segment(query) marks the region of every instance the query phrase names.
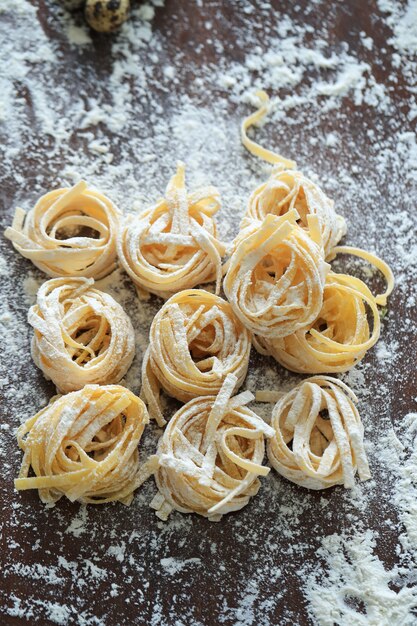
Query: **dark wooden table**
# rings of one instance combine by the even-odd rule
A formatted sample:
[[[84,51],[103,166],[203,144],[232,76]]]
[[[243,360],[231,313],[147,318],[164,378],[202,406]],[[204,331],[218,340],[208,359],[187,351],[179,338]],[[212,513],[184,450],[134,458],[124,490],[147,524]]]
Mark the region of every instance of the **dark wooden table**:
[[[161,523],[147,505],[156,491],[152,480],[143,486],[130,507],[119,505],[87,508],[61,500],[55,508],[45,509],[34,492],[16,493],[12,486],[22,458],[13,437],[18,423],[45,404],[55,391],[34,366],[29,355],[30,331],[25,322],[29,300],[23,289],[25,279],[42,277],[3,240],[0,247],[8,266],[2,274],[3,305],[9,307],[13,319],[1,318],[6,339],[2,353],[3,376],[8,378],[1,410],[2,612],[1,623],[6,626],[53,623],[158,626],[274,626],[314,624],[303,589],[313,566],[326,570],[326,562],[317,552],[324,536],[369,529],[380,536],[376,551],[388,569],[397,562],[398,517],[389,497],[387,473],[376,452],[379,438],[410,409],[415,391],[415,330],[400,322],[411,317],[404,303],[414,280],[396,246],[398,235],[387,226],[386,217],[395,211],[415,212],[415,183],[401,168],[401,158],[379,160],[384,149],[392,149],[392,135],[414,129],[407,115],[412,97],[407,89],[411,80],[393,61],[394,50],[387,42],[392,33],[375,2],[348,0],[342,3],[278,2],[239,2],[167,0],[165,6],[157,8],[152,27],[162,45],[158,60],[152,60],[145,44],[137,54],[145,69],[158,78],[164,66],[174,64],[178,81],[167,89],[163,79],[151,82],[147,99],[132,87],[130,92],[139,117],[145,118],[156,101],[164,118],[175,112],[179,92],[189,95],[191,103],[209,108],[220,101],[236,131],[235,150],[242,166],[243,197],[265,176],[240,146],[237,135],[238,122],[251,109],[210,79],[217,64],[242,63],[256,41],[261,48],[285,16],[327,33],[328,52],[340,53],[342,41],[370,67],[376,80],[388,89],[389,108],[385,112],[365,102],[355,103],[354,92],[346,93],[342,106],[309,120],[307,103],[290,111],[286,123],[266,126],[258,136],[271,146],[276,145],[309,172],[317,173],[349,222],[348,242],[371,248],[390,262],[401,283],[390,300],[383,324],[383,340],[395,350],[395,359],[385,365],[373,350],[348,380],[360,395],[360,408],[370,440],[369,449],[374,479],[361,487],[361,502],[340,488],[312,494],[271,473],[260,492],[244,510],[215,524],[194,516],[173,515],[168,523]],[[6,123],[1,130],[3,139],[22,135],[14,155],[1,161],[2,226],[8,225],[17,202],[28,208],[39,195],[59,184],[68,154],[86,150],[86,137],[70,125],[67,145],[55,146],[53,136],[40,136],[33,104],[38,96],[27,86],[31,76],[17,77],[13,84],[26,105],[26,123],[21,127]],[[32,2],[38,9],[36,18],[62,55],[49,63],[51,84],[67,90],[68,99],[111,95],[110,73],[112,60],[109,37],[93,34],[90,47],[70,46],[65,35],[65,24],[55,2]],[[136,175],[138,194],[145,187],[162,190],[171,171],[164,159],[153,180],[142,181],[136,141],[152,137],[152,122],[145,131],[104,130],[117,160],[122,148],[132,164],[128,179],[113,177],[106,191],[127,203]],[[248,388],[290,385],[295,379],[272,361],[253,354]],[[137,327],[146,318],[137,343],[143,343],[152,316],[162,302],[138,303],[127,277],[117,274],[131,299],[123,302]],[[19,14],[12,11],[0,15],[0,33],[10,42],[16,37],[16,54],[30,44],[19,31]],[[159,159],[167,149],[177,158],[168,138],[155,137],[155,153]],[[153,449],[158,433],[152,424],[143,440],[144,455]],[[330,132],[338,134],[338,147],[309,141]],[[138,392],[140,350],[128,380]],[[228,229],[236,231],[240,208],[230,205]],[[372,51],[362,45],[361,32],[373,37]],[[358,172],[354,186],[345,175],[353,165]],[[218,167],[227,167],[222,146]],[[64,103],[56,108],[66,120]],[[6,75],[11,58],[3,58]],[[41,72],[38,62],[28,72]],[[381,288],[376,276],[369,283]],[[97,178],[106,174],[103,164]]]

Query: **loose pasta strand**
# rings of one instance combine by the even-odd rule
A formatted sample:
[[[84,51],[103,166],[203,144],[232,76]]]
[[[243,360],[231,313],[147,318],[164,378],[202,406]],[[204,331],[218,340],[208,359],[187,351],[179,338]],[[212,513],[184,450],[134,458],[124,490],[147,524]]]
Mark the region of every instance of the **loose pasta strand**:
[[[338,246],[333,249],[332,260],[339,254],[349,254],[364,259],[374,266],[384,275],[387,285],[385,293],[374,296],[375,303],[381,306],[385,306],[387,302],[387,299],[392,292],[394,287],[394,276],[390,266],[377,256],[371,253],[356,247],[344,246]]]
[[[281,166],[287,169],[296,169],[296,162],[285,158],[263,147],[248,137],[247,132],[250,127],[258,124],[266,117],[270,110],[270,103],[269,96],[263,90],[256,92],[256,96],[259,98],[261,105],[258,110],[244,119],[241,125],[241,140],[246,149],[252,154],[272,164]]]

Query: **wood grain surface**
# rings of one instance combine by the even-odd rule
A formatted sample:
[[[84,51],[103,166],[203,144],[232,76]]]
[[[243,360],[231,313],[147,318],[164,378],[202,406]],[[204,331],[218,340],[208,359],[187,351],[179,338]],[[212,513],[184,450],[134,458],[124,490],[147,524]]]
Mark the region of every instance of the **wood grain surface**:
[[[136,625],[140,626],[299,625],[313,624],[303,592],[305,563],[325,567],[317,551],[324,536],[346,531],[353,521],[380,534],[377,552],[387,568],[395,564],[398,529],[397,513],[388,499],[382,470],[372,456],[373,481],[365,486],[367,507],[360,507],[340,488],[310,494],[278,477],[274,472],[264,481],[260,493],[244,510],[213,524],[199,517],[174,515],[167,525],[162,524],[146,504],[156,491],[151,478],[130,507],[120,505],[89,508],[85,514],[78,505],[62,500],[54,509],[45,509],[35,492],[16,493],[12,486],[22,458],[14,439],[14,429],[24,411],[24,400],[17,407],[10,398],[0,406],[2,422],[11,424],[11,430],[4,430],[1,481],[1,505],[2,517],[1,558],[9,573],[2,584],[2,605],[11,608],[15,597],[39,603],[39,615],[12,615],[6,611],[0,619],[4,626],[53,623],[41,602],[56,602],[76,607],[65,623],[80,624],[94,616],[107,626]],[[180,47],[184,54],[180,88],[193,96],[195,68],[219,62],[221,57],[240,62],[247,53],[241,39],[249,20],[257,20],[256,13],[248,14],[240,10],[246,3],[214,1],[195,3],[188,0],[167,0],[164,7],[157,8],[152,28],[163,37],[165,61],[173,57]],[[343,141],[339,154],[327,153],[325,146],[317,155],[313,147],[303,151],[303,162],[329,162],[336,178],[341,161],[345,169],[350,159],[348,144],[353,138],[361,155],[362,174],[372,187],[372,207],[368,206],[365,189],[359,208],[363,209],[364,223],[358,221],[358,208],[353,209],[345,198],[338,197],[350,226],[348,244],[376,212],[380,218],[394,206],[407,209],[405,194],[398,196],[367,160],[366,155],[371,146],[362,129],[375,127],[378,138],[392,132],[380,115],[365,104],[356,105],[350,95],[345,98],[340,122],[330,112],[328,123],[322,123],[321,132],[337,128]],[[367,58],[378,81],[383,85],[394,72],[397,78],[395,93],[390,94],[400,117],[406,109],[402,71],[392,66],[392,49],[386,44],[391,32],[382,19],[376,3],[356,0],[321,3],[316,12],[307,9],[307,0],[295,3],[275,0],[271,10],[294,16],[307,12],[305,19],[314,27],[326,22],[331,46],[343,40],[355,52],[361,31],[372,35],[374,47]],[[369,392],[360,409],[374,434],[411,410],[416,381],[412,364],[416,352],[413,332],[403,332],[400,321],[405,313],[401,295],[395,290],[384,321],[383,334],[398,342],[395,372],[380,369],[374,350],[365,358],[364,380]],[[67,82],[76,65],[86,78],[85,91],[91,95],[100,87],[100,79],[110,71],[109,37],[92,34],[93,46],[83,53],[68,44],[55,24],[53,3],[39,2],[38,18],[49,37],[59,42],[62,53],[60,71]],[[33,153],[23,150],[16,156],[16,172],[24,176],[25,186],[16,183],[12,168],[1,163],[2,226],[9,225],[15,204],[28,196],[33,201],[36,178],[41,171],[53,186],[62,163],[56,153],[48,164],[49,143],[47,138]],[[3,354],[3,362],[32,386],[34,396],[39,395],[41,405],[56,392],[35,367],[28,354]],[[21,279],[33,266],[17,256],[8,242],[1,241],[2,254],[11,262],[10,284],[16,284],[16,294],[10,303],[19,319],[24,320],[28,308],[21,292]],[[251,368],[274,368],[285,382],[290,379],[274,361],[252,354]],[[304,128],[292,126],[292,156],[307,141]],[[206,21],[212,21],[216,38],[223,44],[222,53],[206,43]],[[231,123],[236,123],[249,109],[230,103]],[[155,88],[155,96],[168,113],[171,104],[169,95]],[[207,84],[207,104],[217,97],[217,85]],[[268,129],[271,146],[282,140],[278,129]],[[2,18],[1,28],[18,28],[11,17]],[[150,451],[156,437],[154,429],[143,444]],[[29,126],[21,130],[29,144],[34,130]],[[77,563],[77,575],[65,569],[64,563]],[[59,582],[47,583],[48,571],[57,574]],[[161,301],[152,297],[149,310],[156,311]],[[268,24],[259,21],[259,43]],[[33,94],[21,92],[30,110]],[[250,618],[246,609],[238,612],[243,597],[248,602]],[[27,575],[22,568],[13,570],[13,562],[28,565]],[[107,572],[93,576],[90,569],[95,566]],[[376,250],[382,254],[390,246],[389,241]],[[298,507],[299,516],[287,512],[292,506]],[[155,76],[161,71],[161,60],[154,66]],[[1,132],[6,140],[10,129],[4,127]],[[265,389],[265,373],[258,381]],[[170,571],[167,563],[181,564]],[[76,520],[84,521],[78,533]],[[382,284],[374,277],[375,288]],[[141,103],[142,111],[149,105]]]

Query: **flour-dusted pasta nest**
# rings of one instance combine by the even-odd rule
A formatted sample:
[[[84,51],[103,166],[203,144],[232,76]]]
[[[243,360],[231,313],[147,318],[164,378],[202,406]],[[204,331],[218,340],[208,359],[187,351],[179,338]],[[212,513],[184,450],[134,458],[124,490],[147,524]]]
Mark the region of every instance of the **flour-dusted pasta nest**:
[[[275,339],[255,338],[253,343],[260,353],[272,355],[278,362],[291,371],[311,374],[344,372],[356,365],[379,338],[380,328],[380,319],[373,295],[362,281],[351,276],[329,272],[325,283],[322,308],[318,316],[311,325],[288,336]],[[367,317],[366,305],[369,306],[373,320],[371,333]]]
[[[18,429],[17,437],[20,448],[25,452],[19,476],[15,483],[17,490],[38,489],[40,498],[45,504],[53,504],[64,495],[71,501],[98,504],[114,501],[130,504],[134,491],[143,481],[144,477],[139,465],[138,446],[145,426],[148,422],[148,415],[144,403],[126,388],[116,385],[104,386],[88,385],[81,390],[57,398]],[[31,469],[36,476],[28,476]]]
[[[363,424],[355,405],[357,399],[348,386],[336,379],[329,377],[311,377],[298,385],[280,399],[273,409],[271,424],[274,430],[274,436],[268,441],[268,456],[272,466],[282,475],[292,482],[311,489],[322,489],[343,483],[346,488],[354,487],[354,477],[357,469],[361,481],[371,478],[363,440],[364,434]]]
[[[222,276],[221,258],[225,252],[225,246],[217,239],[217,227],[213,217],[220,207],[220,195],[214,187],[207,187],[188,194],[185,185],[185,165],[179,162],[177,171],[168,184],[165,196],[154,208],[147,209],[138,215],[128,215],[118,239],[118,256],[124,268],[139,289],[166,298],[176,292],[216,280],[216,289],[219,290]]]
[[[312,239],[296,222],[298,215],[295,209],[280,217],[267,215],[261,224],[252,224],[238,235],[235,246],[224,281],[224,291],[236,314],[250,331],[262,337],[274,338],[289,335],[313,322],[319,314],[322,305],[324,283],[329,267],[324,260],[317,216],[308,216]]]
[[[273,435],[273,429],[245,405],[253,399],[253,395],[248,391],[232,397],[237,380],[231,373],[226,379],[217,397],[203,397],[194,399],[182,407],[171,419],[159,442],[157,454],[159,461],[159,468],[155,474],[159,492],[151,504],[161,519],[166,519],[173,508],[184,513],[194,512],[217,522],[223,514],[243,508],[258,491],[260,486],[259,476],[266,476],[270,470],[262,465],[265,449],[264,439]]]
[[[236,377],[236,390],[242,384],[247,372],[251,345],[251,335],[232,311],[230,304],[218,296],[203,290],[185,290],[171,297],[156,315],[151,325],[149,346],[144,358],[142,370],[142,395],[148,404],[150,414],[161,426],[165,423],[159,399],[160,386],[170,395],[184,402],[199,396],[217,395],[227,375],[233,373]]]
[[[292,209],[296,209],[299,215],[298,222],[308,233],[308,227],[307,215],[316,215],[319,221],[323,247],[327,257],[346,232],[346,223],[343,217],[335,213],[333,201],[329,199],[319,187],[300,172],[280,168],[273,172],[268,181],[259,186],[251,195],[246,213],[242,223],[243,228],[250,224],[252,220],[262,221],[269,214],[280,216],[285,214]]]
[[[29,259],[40,269],[51,277],[68,276],[81,276],[99,279],[112,272],[115,267],[116,253],[116,238],[119,226],[119,214],[112,202],[102,194],[87,188],[87,184],[82,180],[71,188],[64,188],[52,191],[41,197],[34,207],[27,214],[21,209],[17,209],[12,226],[6,229],[5,236],[11,240],[16,250],[23,256]]]
[[[131,365],[135,352],[134,332],[130,319],[119,304],[109,295],[94,288],[94,279],[78,278],[58,278],[47,281],[40,288],[37,295],[37,303],[29,309],[28,320],[34,329],[32,344],[32,355],[36,364],[54,383],[62,393],[78,390],[87,384],[110,384],[119,382]]]

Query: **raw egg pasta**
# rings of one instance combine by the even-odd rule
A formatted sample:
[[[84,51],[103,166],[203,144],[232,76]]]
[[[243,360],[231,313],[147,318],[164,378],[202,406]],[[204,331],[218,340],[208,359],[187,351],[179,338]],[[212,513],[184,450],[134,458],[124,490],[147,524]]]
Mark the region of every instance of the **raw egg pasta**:
[[[271,470],[263,465],[266,441],[270,463],[282,476],[301,486],[316,490],[338,485],[353,488],[356,472],[362,481],[371,477],[364,444],[364,428],[356,407],[357,397],[342,381],[321,374],[344,372],[356,365],[380,337],[379,305],[384,307],[395,283],[389,266],[373,254],[357,248],[337,245],[346,232],[346,222],[320,187],[296,169],[296,163],[262,147],[248,136],[249,127],[260,124],[272,107],[266,92],[257,92],[261,107],[242,121],[241,140],[249,152],[275,166],[268,180],[253,192],[226,264],[221,266],[226,247],[219,239],[215,216],[220,207],[220,193],[211,185],[188,194],[185,184],[185,166],[181,161],[167,186],[164,199],[139,214],[127,216],[121,225],[118,211],[107,197],[88,188],[85,182],[45,194],[27,214],[19,208],[5,235],[17,250],[52,278],[42,285],[27,317],[34,330],[31,354],[36,364],[64,395],[54,397],[50,404],[19,427],[16,440],[24,453],[16,490],[37,489],[42,502],[51,506],[64,496],[72,502],[99,504],[115,501],[130,505],[135,490],[153,473],[159,491],[150,504],[160,519],[166,520],[172,510],[198,514],[216,522],[225,514],[242,509],[260,489],[260,478]],[[130,366],[135,352],[134,330],[127,314],[111,296],[96,289],[93,282],[114,270],[117,257],[141,296],[158,295],[167,300],[153,320],[142,366],[142,400],[118,384]],[[247,374],[252,342],[260,353],[270,355],[292,372],[315,374],[286,393],[278,390],[257,390],[256,400],[275,403],[270,426],[246,406],[255,398],[248,390],[235,396]],[[383,273],[387,283],[385,291],[376,295],[358,278],[330,271],[329,262],[340,254],[350,254],[366,260]],[[140,468],[138,446],[150,415],[164,429],[156,451]],[[185,404],[167,422],[164,417],[162,391]],[[194,287],[214,281],[216,294]],[[223,274],[227,302],[219,296]]]
[[[68,276],[81,276],[99,279],[114,271],[116,258],[116,238],[119,226],[119,214],[112,202],[101,193],[88,189],[85,181],[81,181],[71,188],[64,188],[52,191],[41,197],[34,207],[26,214],[20,207],[16,211],[12,226],[6,229],[5,236],[12,241],[14,247],[23,256],[29,259],[40,269],[51,277]]]
[[[94,288],[94,281],[91,279],[81,278],[58,278],[47,281],[40,288],[37,295],[37,303],[29,309],[28,320],[34,330],[32,345],[32,356],[37,366],[42,370],[46,377],[52,380],[60,392],[65,393],[80,389],[87,384],[110,384],[119,382],[131,365],[135,351],[134,331],[130,319],[119,304],[109,295]]]
[[[218,396],[197,398],[184,405],[170,420],[159,442],[157,454],[160,466],[155,475],[159,493],[151,504],[161,519],[166,519],[173,508],[186,514],[194,512],[217,522],[223,514],[243,508],[258,491],[260,486],[258,476],[266,476],[270,470],[262,465],[265,449],[264,439],[273,435],[274,430],[245,405],[253,399],[252,393],[244,392],[232,398],[238,380],[230,373],[225,380]]]
[[[167,298],[175,292],[215,280],[217,292],[220,287],[222,275],[221,257],[225,254],[225,246],[217,239],[217,227],[213,217],[220,207],[220,199],[218,191],[213,187],[206,187],[188,195],[185,186],[185,169],[183,163],[179,163],[177,171],[168,184],[165,197],[154,208],[148,209],[136,216],[128,216],[118,239],[118,250],[119,258],[124,268],[139,289]]]
[[[319,221],[323,246],[326,256],[330,254],[332,250],[346,233],[346,223],[343,217],[335,213],[333,201],[329,199],[319,187],[301,173],[297,171],[283,170],[279,169],[272,173],[268,181],[259,186],[251,195],[245,216],[240,227],[245,228],[253,220],[262,221],[269,214],[280,216],[285,214],[292,209],[296,209],[299,215],[298,224],[308,231],[307,215],[316,215]]]
[[[296,169],[296,162],[285,158],[263,147],[248,137],[247,132],[251,126],[260,124],[270,111],[270,99],[265,91],[260,90],[255,94],[258,98],[260,102],[260,106],[257,111],[254,112],[243,120],[241,126],[241,139],[242,143],[250,153],[276,166],[287,169]]]
[[[247,136],[248,129],[255,124],[259,124],[269,113],[271,106],[268,95],[263,91],[258,91],[256,95],[261,103],[259,109],[243,120],[241,128],[241,139],[244,146],[254,155],[274,165],[275,168],[267,182],[259,186],[251,195],[246,213],[242,221],[241,228],[245,228],[253,220],[262,221],[268,214],[283,215],[292,209],[296,209],[299,215],[299,224],[308,231],[309,227],[307,216],[312,215],[318,216],[325,256],[329,255],[334,247],[346,233],[346,223],[343,217],[335,213],[333,201],[329,199],[319,187],[300,172],[295,171],[296,163],[281,156],[259,145]]]
[[[268,339],[258,337],[254,338],[254,344],[259,352],[273,356],[278,362],[291,371],[311,374],[345,372],[357,364],[378,339],[380,331],[380,319],[374,296],[362,281],[351,276],[329,272],[326,279],[323,297],[323,304],[319,314],[312,324],[286,337]],[[369,326],[365,304],[369,306],[373,319],[371,332]]]
[[[384,292],[373,297],[376,304],[384,307],[387,303],[387,299],[392,293],[394,286],[394,277],[391,268],[381,259],[378,256],[356,247],[346,246],[338,246],[333,249],[330,260],[333,260],[338,254],[346,254],[356,256],[365,260],[378,269],[383,275],[387,284],[385,292]]]
[[[160,426],[165,424],[159,397],[161,387],[170,395],[184,402],[199,396],[217,395],[227,375],[233,373],[236,377],[236,390],[242,384],[247,372],[251,343],[250,334],[234,314],[231,305],[221,298],[204,290],[185,290],[171,297],[156,315],[150,328],[149,346],[145,355],[142,368],[142,396],[148,404],[150,416],[155,418]]]
[[[274,430],[274,436],[268,441],[268,456],[272,466],[282,475],[293,483],[312,489],[322,489],[341,484],[348,488],[354,487],[354,477],[357,469],[360,480],[364,481],[371,477],[363,440],[364,431],[361,419],[355,405],[357,398],[349,388],[339,380],[329,377],[312,377],[302,382],[279,400],[273,409],[271,425]]]
[[[273,338],[289,335],[313,322],[319,314],[322,305],[325,277],[329,267],[324,260],[317,217],[309,215],[308,220],[310,226],[311,238],[296,222],[298,215],[294,209],[280,217],[267,215],[261,225],[253,224],[240,233],[237,238],[234,251],[228,263],[228,268],[224,281],[224,291],[236,314],[250,331],[263,337]]]
[[[139,468],[138,445],[148,418],[144,403],[126,388],[116,385],[105,386],[87,385],[81,390],[57,398],[18,429],[17,435],[18,443],[24,454],[19,476],[14,482],[17,490],[38,489],[40,499],[46,504],[55,504],[63,495],[73,502],[99,504],[114,501],[130,504],[134,491],[150,473]],[[31,469],[36,476],[28,476]]]

